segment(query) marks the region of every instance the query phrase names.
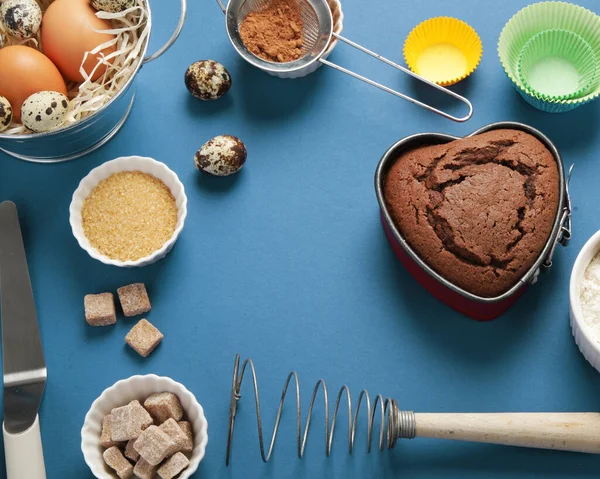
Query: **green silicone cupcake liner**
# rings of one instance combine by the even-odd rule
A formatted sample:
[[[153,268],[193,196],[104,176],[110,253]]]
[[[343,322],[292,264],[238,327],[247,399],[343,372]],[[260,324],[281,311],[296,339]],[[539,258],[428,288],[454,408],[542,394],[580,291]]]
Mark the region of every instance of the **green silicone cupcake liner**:
[[[583,96],[591,86],[596,77],[597,69],[597,61],[592,47],[580,36],[568,30],[554,29],[543,31],[533,36],[524,46],[519,57],[517,69],[519,79],[529,93],[543,100],[552,101],[566,100]]]
[[[565,29],[578,34],[591,46],[597,58],[600,58],[600,16],[580,6],[560,1],[551,1],[532,4],[517,12],[504,27],[500,36],[498,47],[498,53],[502,64],[506,73],[522,95],[531,95],[524,90],[524,86],[518,78],[518,62],[521,51],[527,42],[535,35],[545,30],[554,29]],[[600,96],[600,83],[597,79],[587,91],[579,98],[563,100],[547,107],[555,111],[567,111],[586,103]]]

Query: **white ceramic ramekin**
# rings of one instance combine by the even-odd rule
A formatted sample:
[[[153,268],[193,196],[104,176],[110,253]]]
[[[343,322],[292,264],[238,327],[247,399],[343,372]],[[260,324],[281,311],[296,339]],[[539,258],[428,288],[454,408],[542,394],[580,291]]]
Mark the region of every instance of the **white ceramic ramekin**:
[[[182,385],[169,378],[152,375],[138,376],[119,381],[102,393],[92,404],[86,416],[81,433],[82,439],[81,448],[86,462],[94,476],[99,479],[115,479],[116,475],[106,465],[103,459],[103,448],[99,445],[103,418],[110,413],[113,408],[123,406],[136,399],[142,403],[148,397],[154,393],[171,392],[177,395],[181,403],[187,419],[191,424],[194,436],[194,447],[190,460],[190,464],[177,479],[187,479],[196,471],[200,462],[203,458],[208,440],[208,424],[202,407],[191,392]]]
[[[165,257],[173,247],[183,227],[187,212],[187,199],[183,185],[175,173],[164,164],[148,157],[131,156],[129,157],[122,157],[106,162],[94,169],[82,180],[73,195],[69,210],[70,214],[70,222],[73,233],[79,244],[91,257],[109,265],[124,267],[141,267],[149,265]],[[172,236],[161,248],[150,255],[134,261],[121,261],[112,259],[102,254],[90,244],[83,231],[81,213],[84,201],[98,183],[111,175],[123,171],[139,171],[150,174],[159,179],[169,188],[176,201],[178,212],[178,218],[175,230]]]
[[[343,30],[343,24],[344,16],[341,5],[340,0],[326,0],[331,10],[333,19],[333,33],[341,34]],[[291,72],[284,73],[278,72],[268,72],[270,75],[290,79],[298,78],[306,76],[315,71],[323,65],[320,61],[316,61],[304,68]],[[320,58],[323,59],[327,59],[334,49],[338,42],[339,41],[333,36],[328,47]]]
[[[584,320],[580,302],[580,297],[581,285],[586,270],[591,261],[600,251],[600,231],[597,231],[586,243],[578,255],[574,264],[571,275],[569,292],[570,298],[570,321],[574,338],[581,352],[591,365],[600,372],[600,336],[598,332],[594,333],[591,326]]]

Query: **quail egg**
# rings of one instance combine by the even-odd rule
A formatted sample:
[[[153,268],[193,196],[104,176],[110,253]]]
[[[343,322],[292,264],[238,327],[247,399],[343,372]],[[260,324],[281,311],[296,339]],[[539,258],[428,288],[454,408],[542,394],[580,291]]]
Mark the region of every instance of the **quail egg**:
[[[136,5],[136,0],[91,0],[91,3],[94,8],[99,11],[103,11],[111,13],[117,13],[123,11]]]
[[[228,92],[232,83],[229,73],[223,65],[213,60],[203,60],[191,64],[186,71],[184,80],[187,88],[192,95],[201,100],[215,100],[220,98]]]
[[[25,39],[33,37],[39,30],[42,18],[42,13],[38,3],[34,0],[5,0],[0,5],[0,19],[9,35],[11,35],[20,39]]]
[[[196,153],[194,159],[195,165],[198,170],[217,176],[228,176],[237,172],[241,169],[245,162],[247,157],[247,151],[243,142],[234,136],[226,135],[221,135],[210,140],[201,147]]]
[[[44,132],[56,129],[62,125],[69,110],[69,100],[64,94],[52,91],[41,91],[29,96],[24,102],[21,109],[21,120],[24,126],[35,132]]]
[[[11,105],[5,97],[0,96],[0,132],[8,128],[12,120],[12,109]]]

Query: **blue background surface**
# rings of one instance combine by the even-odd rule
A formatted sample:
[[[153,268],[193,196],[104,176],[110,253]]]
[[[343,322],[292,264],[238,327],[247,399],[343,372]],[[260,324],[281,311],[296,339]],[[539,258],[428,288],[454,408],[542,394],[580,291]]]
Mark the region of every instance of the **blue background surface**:
[[[322,376],[334,390],[346,382],[356,396],[362,387],[397,399],[401,407],[421,412],[596,411],[600,409],[600,375],[585,362],[571,337],[568,321],[568,281],[572,264],[583,243],[599,228],[599,101],[558,117],[533,110],[521,100],[504,75],[495,50],[503,23],[528,2],[519,0],[442,2],[433,0],[415,2],[343,0],[346,36],[401,63],[403,39],[416,24],[432,16],[451,15],[469,22],[483,38],[484,56],[474,76],[454,88],[472,99],[476,114],[465,124],[452,123],[325,67],[307,78],[289,81],[272,78],[241,62],[228,42],[221,12],[213,0],[192,1],[185,30],[176,45],[163,57],[142,69],[136,81],[139,93],[131,117],[117,137],[98,152],[67,164],[45,165],[28,164],[0,154],[0,200],[14,200],[19,207],[50,377],[40,415],[49,478],[91,477],[80,451],[80,429],[90,404],[108,385],[134,374],[153,373],[170,376],[186,385],[204,406],[209,422],[209,445],[196,477],[294,477],[527,478],[598,477],[600,457],[575,454],[423,440],[399,443],[394,451],[364,454],[364,431],[358,435],[355,456],[347,456],[345,424],[340,423],[332,457],[324,459],[320,403],[304,461],[295,459],[294,409],[287,409],[272,463],[265,465],[260,461],[250,384],[246,383],[238,417],[232,463],[226,470],[224,460],[232,366],[236,352],[256,360],[267,427],[271,426],[284,378],[292,368],[300,372],[304,410],[314,382]],[[493,121],[518,120],[539,128],[558,145],[566,164],[577,163],[572,183],[574,238],[568,249],[558,248],[553,268],[503,317],[491,323],[475,323],[437,302],[412,279],[391,252],[380,227],[372,177],[380,156],[393,142],[411,133],[437,131],[463,135]],[[73,190],[90,169],[111,158],[134,154],[150,156],[167,163],[184,182],[189,200],[189,215],[179,243],[165,260],[144,269],[125,270],[101,265],[79,248],[68,225],[68,208]],[[83,296],[139,281],[147,282],[153,308],[148,317],[166,336],[151,358],[142,359],[124,345],[123,338],[135,320],[120,318],[116,327],[92,329],[84,321]],[[225,179],[202,177],[193,167],[193,152],[212,136],[224,133],[237,135],[248,145],[248,161],[241,174]],[[230,93],[217,103],[195,101],[184,88],[183,73],[191,62],[208,57],[224,63],[235,81]],[[413,81],[344,45],[339,45],[330,59],[406,91],[416,92]],[[153,51],[169,36],[178,16],[175,0],[154,0]],[[597,1],[581,0],[581,4],[599,13]]]

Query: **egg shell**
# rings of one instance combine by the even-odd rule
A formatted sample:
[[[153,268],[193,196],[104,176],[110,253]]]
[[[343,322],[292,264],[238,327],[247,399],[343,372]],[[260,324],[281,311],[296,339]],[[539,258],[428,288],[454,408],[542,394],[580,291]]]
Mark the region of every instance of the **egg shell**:
[[[195,155],[194,160],[196,168],[201,171],[217,176],[228,176],[237,172],[243,167],[247,157],[247,151],[243,142],[234,136],[228,135],[221,135],[210,140],[201,147]]]
[[[38,3],[34,0],[5,0],[0,6],[0,19],[9,34],[20,39],[25,39],[33,37],[39,30],[42,17],[42,13]]]
[[[34,94],[27,98],[23,104],[21,110],[21,117],[23,125],[35,132],[44,132],[56,129],[62,125],[69,110],[69,102],[67,97],[61,93],[49,91],[43,91]]]
[[[230,74],[222,64],[212,60],[202,60],[191,64],[186,71],[184,79],[188,91],[195,97],[202,100],[215,100],[220,98],[228,92],[232,83]]]
[[[123,11],[136,5],[136,0],[91,0],[91,3],[94,8],[99,11],[103,11],[111,13],[117,13]]]
[[[6,130],[10,124],[12,120],[13,115],[11,106],[8,100],[4,97],[0,96],[0,132]]]
[[[96,12],[88,0],[54,0],[44,14],[42,21],[42,32],[41,36],[45,54],[51,59],[65,77],[72,81],[81,82],[85,80],[79,71],[86,53],[91,51],[102,44],[116,37],[112,34],[100,33],[93,30],[104,30],[111,29],[112,25],[109,21],[96,17]],[[88,56],[84,65],[85,72],[90,75],[98,63],[102,53],[105,57],[116,50],[116,44],[105,48],[97,54]],[[92,76],[92,80],[96,80],[103,75],[106,70],[106,65],[100,64]]]
[[[67,95],[67,90],[64,80],[56,67],[45,55],[31,47],[21,46],[8,46],[0,49],[0,94],[8,99],[13,109],[13,117],[14,121],[20,121],[21,107],[25,99],[34,93],[41,91],[56,91]]]

